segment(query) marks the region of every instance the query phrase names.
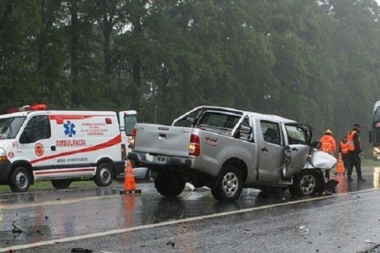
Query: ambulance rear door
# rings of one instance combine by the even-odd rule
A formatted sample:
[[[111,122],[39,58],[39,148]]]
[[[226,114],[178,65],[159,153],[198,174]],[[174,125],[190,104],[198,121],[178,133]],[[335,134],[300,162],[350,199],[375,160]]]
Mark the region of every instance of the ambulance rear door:
[[[126,145],[127,148],[128,146],[128,139],[131,134],[131,132],[137,122],[137,112],[134,110],[129,110],[125,111],[120,111],[119,114],[119,128],[121,133],[122,139],[122,143]]]

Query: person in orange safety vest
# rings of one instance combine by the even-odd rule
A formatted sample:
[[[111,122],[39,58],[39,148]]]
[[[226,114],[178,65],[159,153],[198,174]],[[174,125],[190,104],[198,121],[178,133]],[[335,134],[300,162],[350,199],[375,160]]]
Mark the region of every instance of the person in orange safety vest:
[[[320,150],[321,150],[328,153],[332,155],[334,155],[336,151],[336,142],[334,138],[332,136],[332,131],[329,129],[327,129],[324,133],[322,137],[320,139],[321,145]]]
[[[327,129],[324,133],[322,137],[320,139],[321,145],[320,150],[328,153],[331,155],[335,156],[336,148],[336,142],[334,138],[332,136],[332,131],[329,129]],[[330,179],[330,174],[328,170],[326,170],[325,175],[326,179]]]
[[[347,136],[344,136],[342,140],[340,142],[339,148],[339,152],[341,155],[341,156],[343,163],[345,172],[345,174],[348,169],[349,164],[348,157],[348,143]]]

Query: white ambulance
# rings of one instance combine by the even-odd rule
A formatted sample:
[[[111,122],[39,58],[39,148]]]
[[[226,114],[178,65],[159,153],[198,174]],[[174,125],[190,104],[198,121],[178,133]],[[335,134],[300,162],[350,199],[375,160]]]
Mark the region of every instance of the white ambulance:
[[[116,176],[124,173],[126,156],[128,145],[128,134],[136,122],[136,111],[123,111],[118,113],[110,111],[64,111],[46,110],[44,103],[7,110],[9,113],[0,116],[0,184],[9,185],[12,192],[26,192],[35,181],[49,180],[56,189],[65,189],[69,187],[72,181],[93,179],[97,186],[107,186],[111,184]]]

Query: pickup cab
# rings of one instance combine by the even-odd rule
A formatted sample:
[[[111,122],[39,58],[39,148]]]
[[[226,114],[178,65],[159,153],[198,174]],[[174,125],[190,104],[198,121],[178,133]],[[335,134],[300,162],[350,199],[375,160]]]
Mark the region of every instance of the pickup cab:
[[[324,152],[318,150],[320,143],[312,140],[312,127],[283,117],[240,110],[231,108],[211,106],[199,106],[174,120],[171,126],[154,124],[137,123],[132,131],[130,142],[131,151],[127,154],[129,159],[150,169],[157,191],[162,195],[168,197],[175,197],[182,193],[186,182],[192,183],[195,187],[208,186],[215,199],[222,201],[232,201],[238,199],[244,186],[264,190],[289,190],[293,195],[304,196],[323,193],[325,181],[323,171],[332,169],[336,163],[336,158]]]

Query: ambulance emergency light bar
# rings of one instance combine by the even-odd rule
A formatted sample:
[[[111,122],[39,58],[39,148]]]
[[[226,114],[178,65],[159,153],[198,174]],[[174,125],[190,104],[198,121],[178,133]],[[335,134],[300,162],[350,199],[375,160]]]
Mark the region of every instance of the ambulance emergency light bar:
[[[16,107],[8,109],[7,112],[8,113],[20,112],[29,111],[46,110],[47,106],[44,104],[36,104],[32,105],[27,105],[20,107]]]

